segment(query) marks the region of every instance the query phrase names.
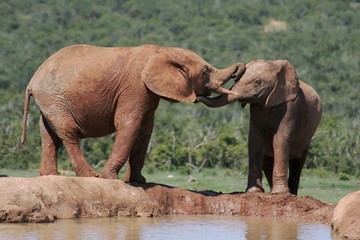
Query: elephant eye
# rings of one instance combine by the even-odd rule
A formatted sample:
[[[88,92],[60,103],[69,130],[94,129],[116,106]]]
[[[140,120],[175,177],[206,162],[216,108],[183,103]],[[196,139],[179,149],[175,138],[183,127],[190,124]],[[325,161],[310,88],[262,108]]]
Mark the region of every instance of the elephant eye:
[[[206,68],[202,70],[204,71],[201,72],[201,76],[205,78],[209,77],[209,70],[210,69]]]
[[[184,72],[185,72],[184,66],[178,63],[174,62],[170,63],[181,71]]]
[[[261,84],[261,80],[260,79],[256,79],[254,82],[255,87],[256,86],[260,86]]]

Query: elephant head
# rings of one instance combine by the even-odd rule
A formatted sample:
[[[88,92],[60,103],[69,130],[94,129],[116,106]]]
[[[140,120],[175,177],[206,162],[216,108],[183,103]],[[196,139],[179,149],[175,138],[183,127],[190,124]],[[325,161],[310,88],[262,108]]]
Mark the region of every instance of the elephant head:
[[[217,69],[208,63],[195,53],[189,50],[177,48],[171,48],[171,51],[162,51],[157,54],[153,55],[147,60],[146,64],[141,73],[141,77],[147,87],[153,92],[169,100],[184,102],[195,102],[197,96],[208,96],[213,92],[217,92],[227,94],[231,94],[231,92],[220,85],[222,85],[232,78],[239,79],[245,70],[245,65],[242,63],[237,63],[225,69]]]
[[[210,107],[219,107],[235,101],[240,101],[243,107],[248,103],[253,104],[257,103],[269,108],[279,105],[279,104],[293,100],[297,95],[299,88],[299,83],[296,72],[293,67],[288,61],[284,60],[267,61],[263,60],[256,60],[247,64],[245,72],[238,82],[237,82],[231,87],[232,94],[222,94],[214,98],[198,97],[197,100]]]

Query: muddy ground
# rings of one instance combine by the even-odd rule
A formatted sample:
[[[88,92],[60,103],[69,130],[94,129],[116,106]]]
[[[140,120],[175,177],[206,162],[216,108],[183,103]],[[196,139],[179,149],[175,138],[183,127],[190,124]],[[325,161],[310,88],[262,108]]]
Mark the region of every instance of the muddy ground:
[[[324,203],[311,197],[298,197],[288,194],[272,195],[268,193],[244,193],[224,194],[211,191],[198,192],[152,183],[142,185],[136,184],[130,185],[118,180],[56,176],[46,176],[31,178],[16,178],[12,177],[0,178],[0,222],[51,222],[57,219],[70,218],[95,217],[132,216],[154,217],[166,214],[207,214],[273,217],[285,219],[296,219],[330,224],[335,205]]]
[[[211,191],[193,192],[178,188],[172,188],[167,186],[155,184],[148,184],[143,187],[146,193],[158,200],[163,209],[165,214],[203,214],[226,215],[252,216],[265,217],[272,217],[286,219],[300,219],[306,221],[312,221],[330,224],[334,209],[336,205],[324,203],[318,200],[308,196],[304,197],[299,197],[288,194],[282,194],[272,195],[269,193],[246,193],[242,192],[238,193],[219,193]]]

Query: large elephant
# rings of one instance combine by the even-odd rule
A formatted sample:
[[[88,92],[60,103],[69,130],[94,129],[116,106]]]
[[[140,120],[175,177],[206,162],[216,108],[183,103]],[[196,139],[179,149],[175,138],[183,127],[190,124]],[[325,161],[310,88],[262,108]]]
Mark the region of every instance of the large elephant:
[[[161,98],[175,102],[196,102],[196,96],[206,96],[214,92],[229,93],[227,89],[220,87],[223,83],[242,74],[245,69],[245,64],[237,63],[227,68],[219,70],[212,66],[192,51],[180,48],[151,45],[144,45],[136,47],[101,47],[85,45],[76,45],[63,48],[48,58],[38,69],[27,86],[25,99],[23,127],[21,142],[25,141],[25,132],[30,95],[33,97],[41,112],[40,127],[42,146],[42,151],[40,167],[40,175],[58,174],[57,163],[56,159],[59,145],[63,143],[71,161],[75,173],[79,176],[98,176],[96,172],[86,161],[81,151],[79,143],[79,138],[99,137],[116,132],[116,138],[112,152],[99,176],[103,178],[117,178],[119,170],[129,159],[129,169],[124,181],[146,182],[141,173],[148,144],[152,133],[154,114]]]
[[[310,142],[321,118],[322,108],[320,98],[313,88],[299,80],[293,66],[286,60],[267,61],[263,60],[256,60],[247,64],[245,73],[231,88],[232,94],[222,94],[214,98],[198,97],[198,101],[202,102],[211,107],[218,107],[239,100],[244,108],[248,102],[250,106],[250,126],[248,143],[249,159],[249,167],[247,191],[264,191],[262,184],[262,169],[267,179],[272,193],[279,193],[288,192],[297,195],[301,173],[308,151]]]

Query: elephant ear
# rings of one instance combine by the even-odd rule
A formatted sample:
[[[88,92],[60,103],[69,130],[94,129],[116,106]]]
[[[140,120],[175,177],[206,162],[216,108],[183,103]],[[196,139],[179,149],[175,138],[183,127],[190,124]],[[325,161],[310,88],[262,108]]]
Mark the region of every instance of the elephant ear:
[[[276,81],[273,89],[269,95],[266,101],[265,106],[270,108],[279,105],[279,104],[293,100],[297,95],[299,88],[299,81],[295,70],[291,64],[286,60],[277,60],[272,62],[279,67],[277,77],[277,81]]]
[[[159,53],[155,55],[150,57],[147,62],[141,73],[141,77],[147,87],[153,92],[158,95],[172,100],[191,103],[196,100],[196,96],[193,90],[189,81],[189,78],[184,68],[177,59],[178,57],[163,53]]]

